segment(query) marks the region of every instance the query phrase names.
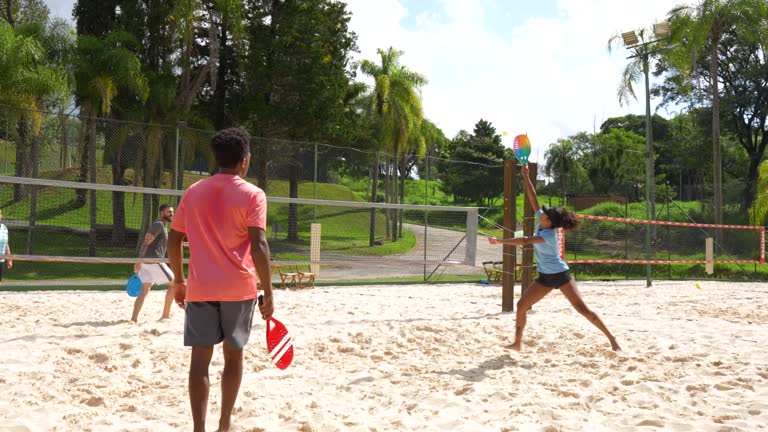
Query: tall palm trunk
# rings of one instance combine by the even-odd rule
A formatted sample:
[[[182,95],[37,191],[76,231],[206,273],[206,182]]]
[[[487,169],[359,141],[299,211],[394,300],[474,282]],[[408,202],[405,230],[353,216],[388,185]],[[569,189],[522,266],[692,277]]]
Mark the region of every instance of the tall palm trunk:
[[[27,234],[27,254],[32,255],[33,253],[33,232],[36,224],[37,212],[37,206],[38,186],[31,186],[31,196],[30,207],[29,224]],[[37,178],[39,173],[39,166],[40,152],[39,150],[41,137],[37,136],[32,138],[32,160],[31,173],[33,178]]]
[[[114,191],[112,195],[112,241],[113,245],[119,245],[124,244],[126,235],[125,210],[125,193]],[[123,142],[117,144],[119,147],[112,162],[112,183],[115,185],[125,185],[125,169],[123,165]]]
[[[391,169],[391,158],[387,157],[385,176],[385,201],[388,205],[390,203],[391,177],[390,171]],[[388,206],[385,210],[386,222],[385,224],[386,228],[386,238],[392,239],[390,222],[391,220],[390,208]]]
[[[290,166],[289,173],[289,196],[292,198],[298,198],[298,189],[300,172],[301,168],[299,162],[300,158],[300,154],[297,154]],[[296,203],[290,203],[288,210],[288,222],[287,241],[298,241],[298,207]]]
[[[396,140],[394,159],[393,172],[394,176],[393,183],[393,198],[392,203],[397,204],[398,202],[398,173],[399,151],[399,144]],[[396,208],[393,213],[392,226],[392,242],[397,241],[398,237],[398,215],[399,209]]]
[[[78,146],[80,155],[80,169],[77,181],[84,183],[88,181],[90,164],[91,148],[95,142],[95,120],[93,111],[90,103],[85,103],[82,108],[81,133],[80,141]],[[76,192],[75,208],[80,208],[84,206],[86,202],[87,192],[85,189],[78,189]]]
[[[16,154],[15,175],[18,177],[27,177],[29,172],[28,173],[29,164],[28,162],[29,154],[30,126],[26,118],[21,118],[17,124],[18,139],[16,145]],[[24,185],[16,184],[14,187],[13,198],[14,202],[19,201],[25,198],[27,194],[27,187]]]
[[[720,111],[718,71],[718,52],[720,37],[721,23],[718,18],[713,24],[711,35],[710,72],[712,99],[712,130],[714,173],[713,179],[714,183],[714,212],[715,224],[723,224],[723,206],[722,183],[720,133]],[[716,239],[718,243],[721,238],[721,231],[716,229]]]
[[[60,165],[62,169],[69,168],[68,128],[67,116],[64,113],[63,106],[59,111],[58,115],[60,132],[60,136],[59,136],[61,156]]]
[[[405,181],[407,173],[404,171],[407,165],[404,161],[401,166],[400,179],[400,199],[399,204],[405,204],[404,198],[405,194]],[[403,230],[404,210],[400,208],[399,213],[399,219],[398,234],[401,239],[403,236]]]
[[[97,228],[97,205],[96,190],[92,189],[90,191],[90,224],[89,247],[89,256],[96,256]],[[88,170],[90,183],[96,184],[96,127],[96,118],[91,118],[92,127],[88,145]]]
[[[377,150],[375,163],[372,169],[371,174],[372,179],[371,202],[373,203],[377,202],[378,186],[378,181],[380,168],[379,163],[379,155]],[[369,242],[369,246],[372,247],[375,245],[376,217],[376,208],[372,207],[370,211],[370,221]]]

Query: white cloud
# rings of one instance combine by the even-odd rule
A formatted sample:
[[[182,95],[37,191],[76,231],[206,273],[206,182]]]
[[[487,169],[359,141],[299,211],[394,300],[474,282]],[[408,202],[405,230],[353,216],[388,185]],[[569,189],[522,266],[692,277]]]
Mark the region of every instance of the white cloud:
[[[376,49],[392,46],[406,52],[401,60],[406,66],[425,75],[430,81],[422,93],[425,114],[450,137],[461,129],[471,130],[478,119],[483,118],[492,122],[499,131],[506,131],[505,145],[510,146],[515,134],[528,132],[533,146],[532,161],[541,160],[549,144],[579,131],[591,131],[606,118],[631,113],[644,114],[642,84],[638,93],[641,102],[623,108],[618,105],[616,92],[621,71],[626,63],[627,51],[620,47],[609,55],[607,48],[607,39],[618,31],[639,28],[663,20],[668,10],[677,4],[678,0],[648,0],[642,3],[632,0],[558,0],[556,16],[532,18],[521,21],[516,18],[513,5],[509,7],[510,25],[506,32],[493,33],[484,25],[485,11],[481,8],[496,4],[496,13],[512,2],[469,2],[458,0],[440,0],[441,10],[415,16],[416,30],[405,29],[403,21],[410,13],[402,1],[395,0],[347,0],[352,16],[350,28],[357,33],[361,58],[377,60]]]

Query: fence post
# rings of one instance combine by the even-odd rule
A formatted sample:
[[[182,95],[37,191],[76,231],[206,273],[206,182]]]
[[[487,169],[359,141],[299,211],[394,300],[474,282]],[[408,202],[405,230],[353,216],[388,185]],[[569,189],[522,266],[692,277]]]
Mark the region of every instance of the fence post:
[[[314,167],[313,190],[313,198],[317,201],[317,186],[318,156],[318,145],[316,141],[314,144]],[[316,210],[317,206],[315,203],[313,206],[313,222],[316,222]]]
[[[515,175],[517,163],[513,160],[505,160],[504,165],[504,227],[503,238],[513,238],[516,226],[516,207],[515,184]],[[502,312],[507,312],[514,311],[514,295],[515,271],[518,264],[516,260],[516,246],[508,245],[502,245],[503,270],[502,281]]]
[[[465,265],[475,266],[476,258],[478,235],[478,225],[479,213],[478,208],[474,207],[472,208],[468,208],[466,218],[467,233],[466,237],[465,256],[464,260]],[[425,226],[425,232],[426,230],[426,224]]]

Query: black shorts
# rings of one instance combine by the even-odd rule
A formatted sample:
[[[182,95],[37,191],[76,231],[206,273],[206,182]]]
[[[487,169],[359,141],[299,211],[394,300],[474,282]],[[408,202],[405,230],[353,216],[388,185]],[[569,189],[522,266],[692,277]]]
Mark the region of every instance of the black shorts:
[[[255,305],[255,299],[241,301],[221,302],[214,301],[208,302],[188,302],[185,306],[184,346],[208,346],[215,345],[226,339],[232,348],[237,349],[243,348],[247,343],[250,335]]]
[[[539,277],[535,279],[535,282],[546,287],[557,289],[561,286],[567,284],[572,278],[572,277],[567,269],[566,271],[558,273],[552,274],[547,274],[539,273]]]

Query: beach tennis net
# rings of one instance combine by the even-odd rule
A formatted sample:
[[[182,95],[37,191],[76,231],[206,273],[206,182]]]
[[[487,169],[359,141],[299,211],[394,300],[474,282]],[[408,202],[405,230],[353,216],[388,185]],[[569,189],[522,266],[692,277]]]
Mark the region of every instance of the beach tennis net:
[[[268,219],[267,234],[274,264],[327,265],[386,269],[377,273],[393,277],[422,273],[424,265],[433,268],[450,266],[474,267],[476,258],[478,212],[476,208],[425,206],[271,197],[268,192]],[[100,269],[120,267],[123,275],[131,269],[127,265],[136,261],[146,230],[157,217],[160,204],[177,205],[183,194],[181,190],[163,189],[83,183],[54,179],[38,179],[0,176],[0,207],[3,211],[3,223],[9,228],[9,238],[16,271],[5,274],[10,279],[28,267],[28,276],[43,279],[65,278],[74,272],[79,277],[86,277],[94,269],[86,264],[101,265]]]

